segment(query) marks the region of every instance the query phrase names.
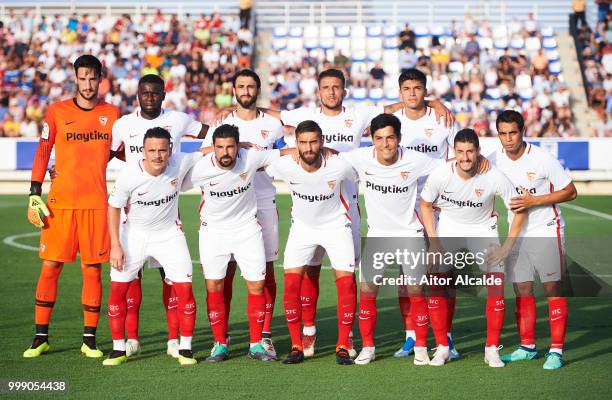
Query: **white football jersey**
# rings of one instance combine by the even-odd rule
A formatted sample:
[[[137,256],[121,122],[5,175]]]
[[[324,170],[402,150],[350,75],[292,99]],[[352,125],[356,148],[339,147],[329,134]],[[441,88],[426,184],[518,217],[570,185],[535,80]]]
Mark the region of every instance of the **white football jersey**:
[[[126,223],[131,227],[142,230],[157,230],[166,229],[180,223],[178,212],[178,203],[179,193],[183,180],[189,171],[202,157],[201,152],[186,154],[180,153],[172,155],[165,171],[158,176],[152,176],[145,171],[143,164],[144,160],[127,164],[119,174],[115,183],[115,187],[109,197],[108,204],[113,207],[125,209],[127,218]]]
[[[316,171],[311,173],[304,170],[300,164],[295,162],[291,156],[284,156],[274,162],[266,170],[270,176],[284,180],[288,184],[292,199],[291,217],[294,222],[317,229],[325,229],[341,227],[351,221],[348,213],[349,205],[340,191],[344,181],[355,182],[356,176],[351,166],[345,161],[336,155],[323,160],[321,167]]]
[[[439,225],[443,224],[463,227],[463,231],[455,233],[460,237],[464,231],[478,227],[488,227],[496,230],[497,216],[495,209],[495,195],[500,196],[508,209],[511,198],[517,195],[515,188],[507,177],[498,169],[493,167],[484,174],[477,174],[466,181],[458,175],[456,161],[450,161],[436,168],[429,176],[421,194],[421,198],[441,209],[439,217]]]
[[[393,113],[401,121],[401,138],[400,145],[410,149],[424,153],[431,157],[446,160],[452,158],[454,142],[456,131],[455,127],[447,128],[444,124],[444,120],[440,123],[436,122],[435,112],[432,108],[428,107],[424,116],[416,120],[412,120],[406,116],[404,108]],[[417,200],[425,182],[426,178],[424,177],[419,180],[418,187]]]
[[[151,120],[143,118],[140,114],[140,109],[139,109],[118,119],[113,126],[112,131],[112,141],[111,150],[118,151],[124,148],[127,162],[138,161],[142,159],[142,151],[144,136],[147,130],[151,128],[158,127],[164,128],[170,132],[172,140],[172,150],[175,154],[180,152],[180,142],[183,136],[196,138],[200,132],[202,127],[202,123],[191,118],[188,114],[173,110],[162,109],[161,114],[156,118]]]
[[[272,149],[276,141],[283,137],[284,133],[282,124],[279,120],[258,110],[258,117],[253,120],[244,120],[238,117],[235,110],[219,124],[211,128],[202,143],[202,147],[211,146],[214,131],[220,124],[228,124],[238,126],[240,135],[240,141],[253,143],[258,145],[265,149]],[[263,209],[273,208],[276,191],[270,176],[263,171],[258,171],[255,176],[255,189],[258,208]]]
[[[268,166],[271,162],[280,157],[280,150],[254,150],[240,149],[234,167],[230,170],[219,167],[214,153],[210,153],[198,162],[187,176],[185,180],[187,185],[199,186],[202,192],[200,207],[200,217],[202,224],[210,228],[238,228],[255,220],[257,209],[257,204],[254,186],[254,179],[257,169]]]
[[[295,127],[301,122],[307,120],[313,120],[320,126],[323,134],[324,141],[324,145],[340,152],[349,151],[360,147],[361,139],[373,118],[384,112],[384,107],[380,106],[378,107],[361,104],[351,107],[343,107],[343,111],[339,114],[335,116],[328,116],[323,113],[322,107],[315,109],[303,107],[288,111],[281,111],[281,120],[287,125]],[[347,182],[343,186],[345,197],[352,203],[358,203],[358,193],[356,185]]]
[[[548,194],[565,187],[571,183],[572,179],[563,168],[557,159],[553,158],[548,152],[527,142],[525,151],[518,160],[514,161],[510,159],[502,148],[488,157],[489,161],[507,175],[517,191],[522,187],[528,190],[532,195],[537,196]],[[564,222],[559,208],[555,204],[530,208],[527,221],[523,229],[523,235],[528,236],[532,232],[544,227],[555,227],[558,234],[564,227]],[[509,221],[514,215],[509,213]]]
[[[398,147],[399,159],[392,165],[383,165],[376,159],[376,149],[372,147],[366,147],[339,154],[348,161],[357,172],[364,189],[364,195],[367,214],[368,236],[405,236],[424,229],[415,210],[416,195],[418,178],[426,175],[445,162],[415,151]]]

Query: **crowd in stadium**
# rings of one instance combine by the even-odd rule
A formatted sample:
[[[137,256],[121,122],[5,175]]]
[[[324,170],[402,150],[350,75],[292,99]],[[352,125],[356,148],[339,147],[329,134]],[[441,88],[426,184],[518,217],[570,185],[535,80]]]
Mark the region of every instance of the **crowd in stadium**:
[[[316,73],[331,66],[344,70],[349,79],[352,92],[378,92],[380,87],[396,87],[398,73],[414,66],[428,74],[428,89],[433,97],[446,100],[455,114],[461,128],[472,127],[482,136],[491,135],[498,109],[515,109],[523,113],[527,121],[527,136],[566,137],[576,136],[570,104],[570,94],[561,74],[556,42],[550,29],[540,27],[532,13],[523,22],[515,19],[506,27],[490,25],[486,20],[480,22],[467,14],[462,21],[447,28],[429,31],[422,27],[412,27],[408,24],[398,33],[399,65],[367,59],[363,62],[351,56],[350,49],[333,51],[276,49],[269,59],[273,74],[273,102],[281,108],[290,108],[315,102]],[[386,39],[381,50],[385,52],[393,47]],[[373,100],[369,95],[366,100]]]
[[[597,122],[593,128],[593,136],[612,136],[612,121],[609,116],[612,111],[612,14],[609,9],[611,5],[607,4],[608,10],[603,13],[598,13],[598,21],[593,30],[587,23],[580,23],[577,34],[578,48],[581,53],[584,70],[585,84],[590,105],[597,113]]]
[[[17,137],[37,137],[47,104],[70,95],[73,91],[71,63],[76,54],[86,52],[98,56],[107,68],[99,93],[107,101],[118,106],[124,114],[135,107],[137,82],[141,75],[157,72],[166,82],[166,107],[184,111],[201,121],[211,123],[220,109],[230,106],[233,100],[230,79],[237,70],[251,66],[254,41],[253,33],[235,17],[221,18],[218,14],[194,16],[187,14],[181,22],[176,15],[164,14],[159,10],[151,15],[124,15],[119,18],[97,15],[76,14],[44,18],[27,11],[19,15],[10,12],[0,23],[0,136]],[[339,68],[347,74],[349,90],[356,100],[361,93],[367,102],[371,93],[378,93],[382,101],[391,102],[395,98],[381,95],[396,87],[400,70],[416,67],[427,73],[429,93],[435,98],[444,99],[455,114],[460,127],[472,127],[482,136],[490,136],[498,110],[515,108],[526,117],[527,137],[571,137],[577,135],[570,105],[570,92],[564,82],[553,32],[548,27],[540,27],[535,17],[530,13],[524,20],[513,19],[507,26],[492,26],[485,20],[479,21],[466,14],[463,20],[443,29],[429,31],[409,24],[398,30],[394,43],[397,60],[389,64],[384,57],[356,61],[355,53],[349,49],[275,49],[267,60],[271,70],[271,107],[287,109],[316,103],[317,73],[329,67]],[[579,34],[584,43],[585,76],[591,105],[598,113],[599,121],[591,134],[602,137],[612,134],[608,113],[612,110],[612,50],[608,15],[602,17],[593,31],[583,23]],[[389,50],[386,40],[378,53]]]
[[[231,78],[237,70],[251,66],[253,47],[253,33],[235,17],[220,18],[219,14],[193,16],[187,15],[180,23],[176,15],[163,14],[159,10],[151,16],[125,15],[118,18],[105,16],[76,14],[46,18],[27,11],[22,15],[10,14],[0,22],[0,136],[17,137],[37,137],[40,131],[40,122],[49,103],[72,96],[74,89],[72,63],[78,54],[89,53],[98,56],[105,66],[105,77],[100,87],[100,94],[106,101],[119,107],[122,113],[127,113],[135,107],[137,84],[141,76],[150,73],[160,74],[166,82],[166,107],[187,112],[198,120],[211,122],[219,109],[232,105]]]

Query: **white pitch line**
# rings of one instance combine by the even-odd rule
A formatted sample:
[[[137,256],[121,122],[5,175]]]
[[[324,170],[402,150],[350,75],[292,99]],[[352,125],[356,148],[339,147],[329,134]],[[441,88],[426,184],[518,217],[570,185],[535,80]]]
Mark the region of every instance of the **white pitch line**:
[[[583,207],[571,204],[562,203],[561,206],[564,207],[580,212],[594,216],[595,216],[606,219],[607,220],[612,220],[612,215],[598,211]]]
[[[32,251],[38,251],[40,248],[36,247],[19,243],[15,240],[22,238],[35,236],[39,235],[39,232],[31,232],[29,233],[21,234],[9,236],[3,239],[3,243],[9,246],[12,246],[20,249]]]

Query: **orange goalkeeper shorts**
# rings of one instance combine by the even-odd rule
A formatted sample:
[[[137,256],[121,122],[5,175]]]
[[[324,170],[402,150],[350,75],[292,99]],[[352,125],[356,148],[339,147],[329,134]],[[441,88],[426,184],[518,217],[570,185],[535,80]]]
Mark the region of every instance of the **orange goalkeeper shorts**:
[[[82,264],[97,264],[109,261],[110,243],[107,221],[107,209],[54,209],[50,208],[51,215],[46,218],[46,225],[41,231],[39,254],[41,259],[59,262],[74,262],[79,251]]]

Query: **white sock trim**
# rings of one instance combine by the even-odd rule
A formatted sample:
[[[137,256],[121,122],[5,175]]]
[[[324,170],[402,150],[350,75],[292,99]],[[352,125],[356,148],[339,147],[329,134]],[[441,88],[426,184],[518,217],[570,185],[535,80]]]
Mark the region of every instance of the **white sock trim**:
[[[113,350],[120,351],[126,351],[126,344],[125,339],[120,339],[122,340],[113,340]]]

